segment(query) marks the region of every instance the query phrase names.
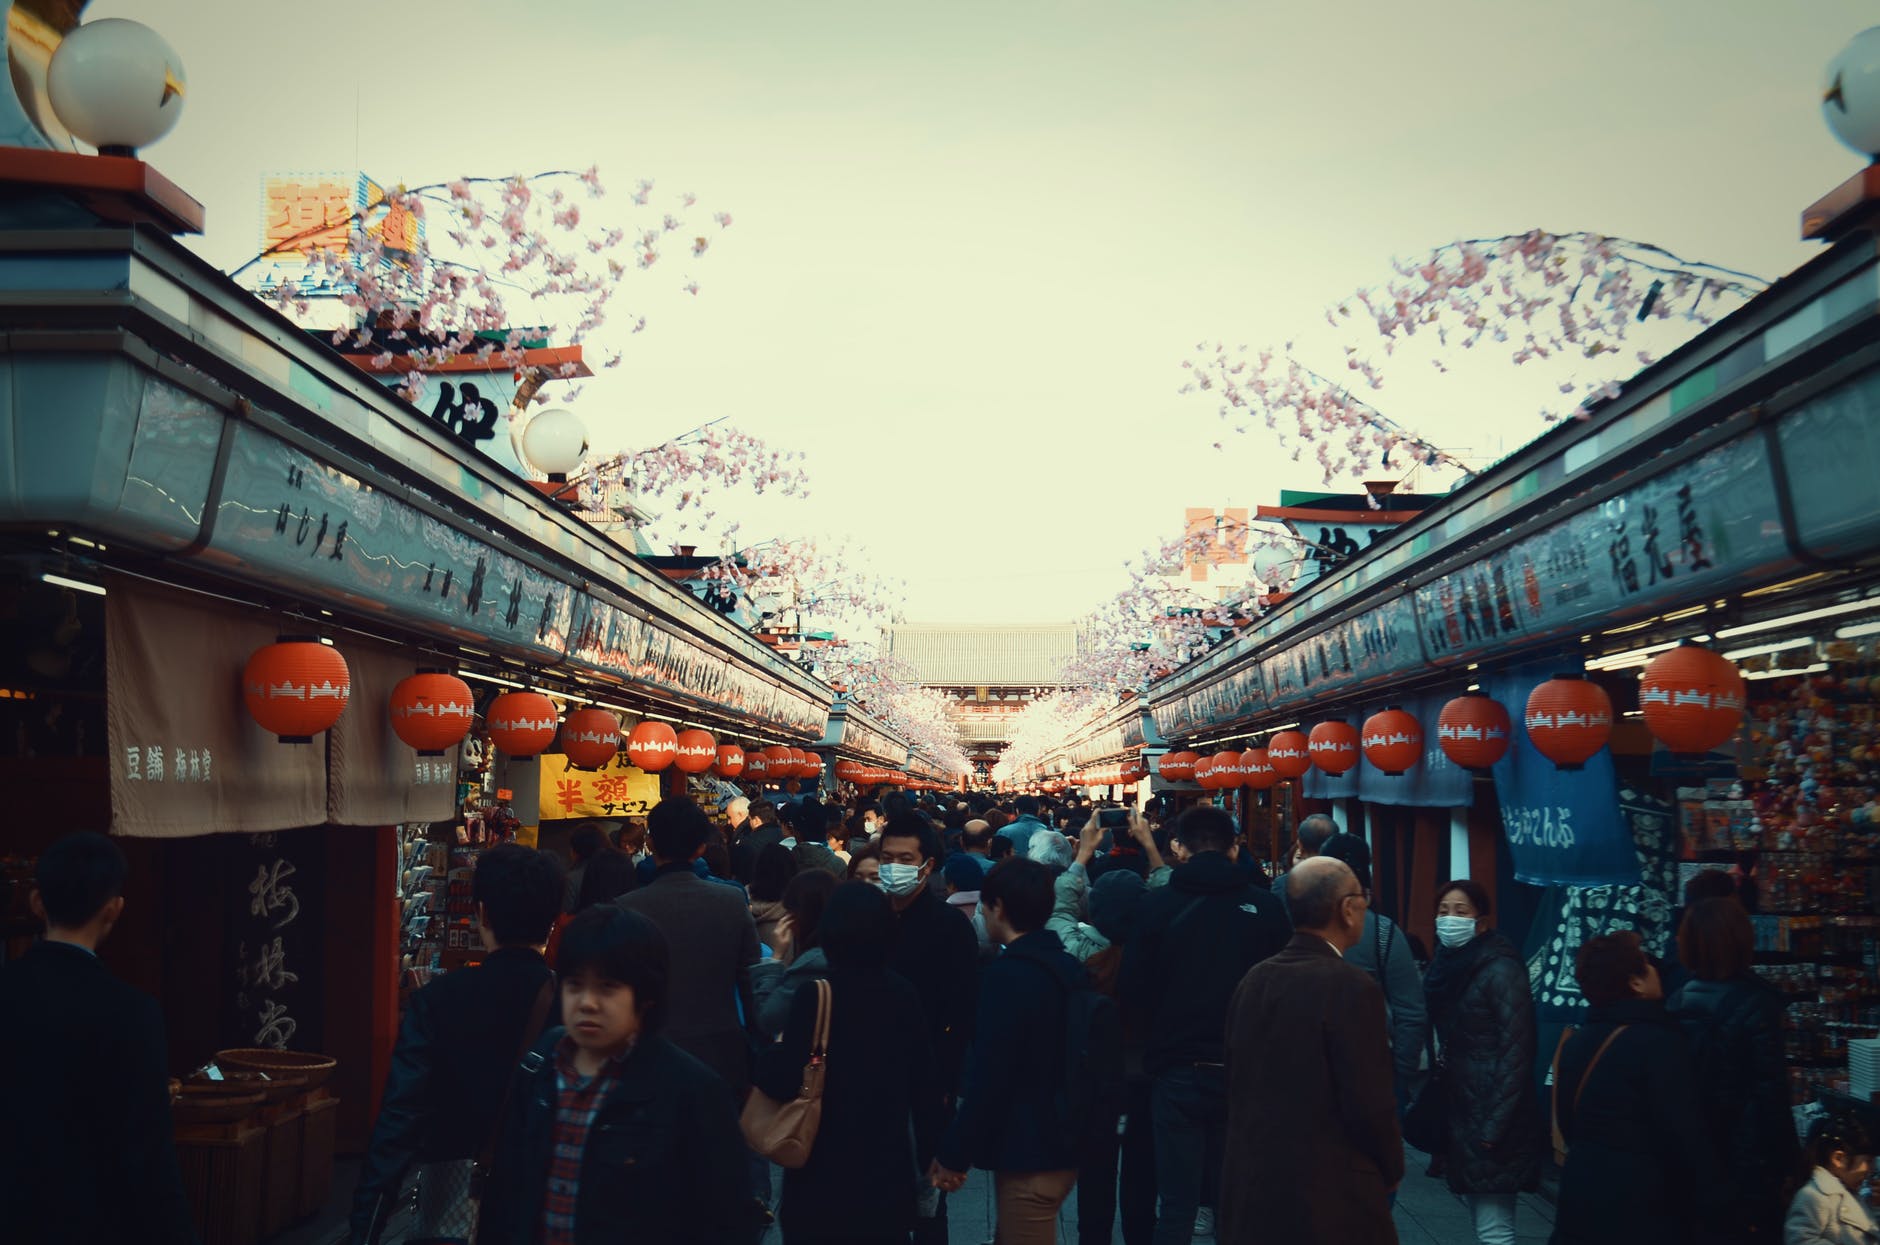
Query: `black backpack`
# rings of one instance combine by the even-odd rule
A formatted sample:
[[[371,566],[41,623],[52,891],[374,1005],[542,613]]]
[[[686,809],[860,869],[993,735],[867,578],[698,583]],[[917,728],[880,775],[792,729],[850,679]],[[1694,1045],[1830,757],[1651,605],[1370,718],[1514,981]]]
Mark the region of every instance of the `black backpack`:
[[[1125,1065],[1121,1016],[1115,1000],[1093,989],[1086,978],[1070,986],[1043,961],[1031,960],[1046,973],[1065,996],[1065,1019],[1061,1045],[1062,1069],[1057,1098],[1069,1138],[1080,1142],[1104,1128],[1112,1128],[1125,1102]]]

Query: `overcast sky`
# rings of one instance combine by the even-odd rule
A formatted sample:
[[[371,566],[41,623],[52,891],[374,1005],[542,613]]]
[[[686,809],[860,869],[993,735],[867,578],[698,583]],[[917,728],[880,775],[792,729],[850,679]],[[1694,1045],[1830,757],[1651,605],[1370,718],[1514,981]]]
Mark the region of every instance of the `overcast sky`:
[[[1436,0],[1421,3],[982,2],[510,3],[422,0],[358,9],[267,0],[96,0],[86,16],[137,16],[169,37],[188,69],[188,112],[147,158],[208,206],[202,254],[229,268],[255,253],[261,176],[270,172],[362,169],[386,183],[597,164],[615,196],[644,176],[737,218],[702,265],[658,268],[641,298],[655,319],[578,405],[600,446],[646,445],[719,415],[809,456],[813,499],[749,507],[748,535],[771,529],[864,541],[874,565],[907,581],[912,620],[1044,621],[1080,614],[1123,585],[1121,561],[1180,529],[1184,506],[1254,505],[1321,479],[1256,437],[1225,442],[1212,402],[1178,395],[1181,362],[1202,339],[1262,345],[1310,335],[1328,305],[1435,244],[1532,228],[1601,230],[1773,278],[1815,253],[1796,239],[1800,209],[1859,167],[1819,120],[1822,66],[1877,14],[1871,0],[1597,0],[1578,3]],[[1440,387],[1420,374],[1377,403],[1447,445],[1490,459],[1539,431],[1529,388],[1473,374]],[[703,286],[696,300],[675,294],[687,274]]]

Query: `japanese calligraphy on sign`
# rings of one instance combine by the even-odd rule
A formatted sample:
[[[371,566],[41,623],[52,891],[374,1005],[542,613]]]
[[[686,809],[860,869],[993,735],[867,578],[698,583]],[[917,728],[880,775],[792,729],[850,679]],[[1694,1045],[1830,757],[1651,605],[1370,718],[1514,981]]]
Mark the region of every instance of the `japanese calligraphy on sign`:
[[[318,830],[298,830],[278,833],[222,837],[220,844],[227,857],[222,876],[230,883],[223,957],[230,987],[224,994],[223,1038],[232,1044],[280,1049],[320,1041],[323,990],[320,912],[324,903],[325,851]]]
[[[625,762],[624,756],[618,756],[600,771],[583,771],[564,765],[565,758],[553,753],[543,757],[539,814],[543,821],[581,818],[638,816],[649,812],[660,800],[659,778]]]

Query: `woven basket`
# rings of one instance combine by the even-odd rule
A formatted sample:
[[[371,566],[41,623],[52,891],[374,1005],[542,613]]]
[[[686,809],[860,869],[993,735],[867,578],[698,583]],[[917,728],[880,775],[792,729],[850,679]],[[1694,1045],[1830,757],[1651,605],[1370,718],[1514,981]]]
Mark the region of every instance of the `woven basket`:
[[[242,1119],[251,1114],[263,1103],[264,1096],[261,1092],[233,1093],[205,1091],[199,1086],[187,1085],[182,1087],[179,1098],[172,1104],[172,1119],[178,1125],[225,1123]]]
[[[276,1083],[292,1082],[292,1093],[307,1093],[322,1086],[336,1068],[337,1060],[326,1055],[261,1048],[234,1048],[217,1052],[215,1058],[218,1065],[231,1070],[263,1073]]]

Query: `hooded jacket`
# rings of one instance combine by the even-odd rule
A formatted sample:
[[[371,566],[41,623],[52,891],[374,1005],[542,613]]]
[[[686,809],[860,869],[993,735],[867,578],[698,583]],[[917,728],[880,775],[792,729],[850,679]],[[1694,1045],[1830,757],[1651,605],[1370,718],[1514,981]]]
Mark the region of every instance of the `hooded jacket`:
[[[1283,949],[1291,938],[1291,926],[1271,892],[1255,882],[1222,852],[1203,852],[1173,870],[1167,886],[1150,890],[1136,911],[1136,930],[1125,947],[1121,979],[1123,1004],[1133,1028],[1146,1035],[1145,1070],[1151,1074],[1186,1063],[1222,1063],[1229,1003],[1244,974],[1254,965]]]

